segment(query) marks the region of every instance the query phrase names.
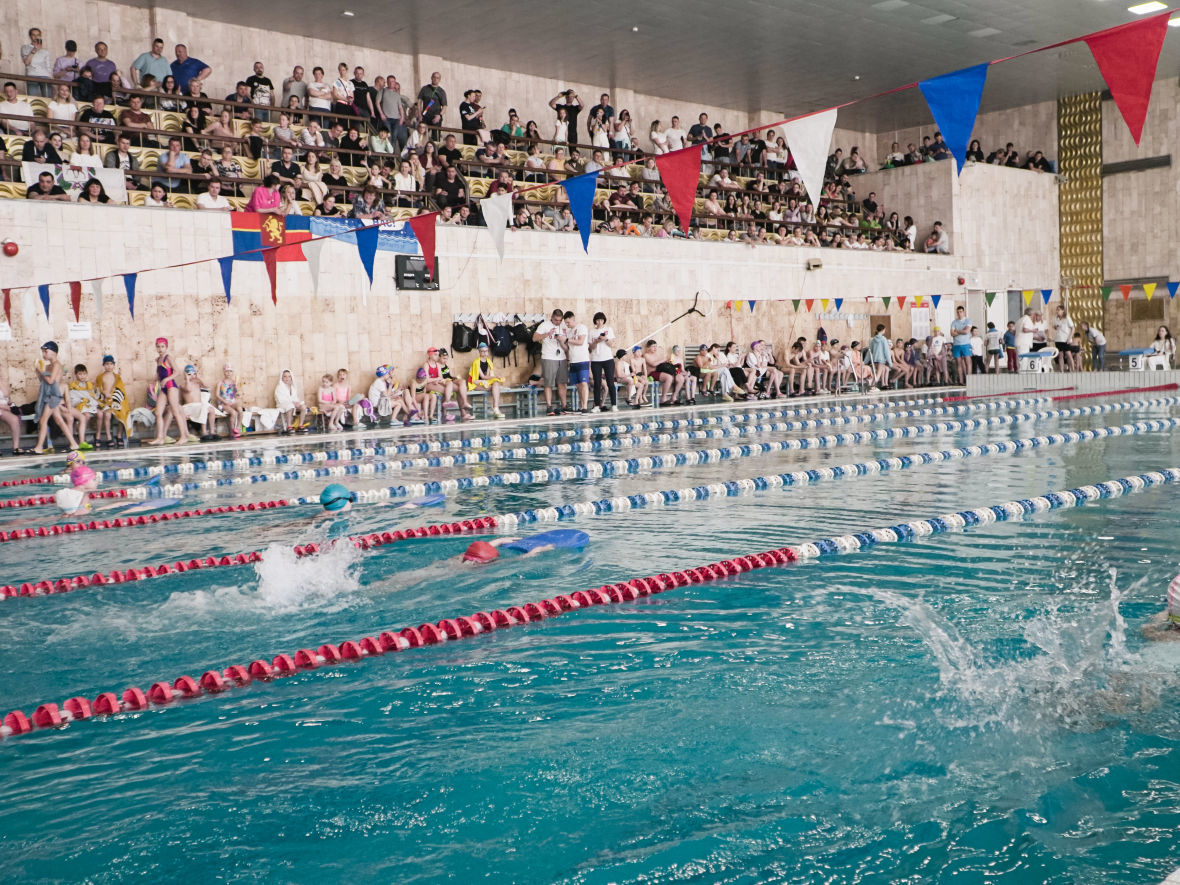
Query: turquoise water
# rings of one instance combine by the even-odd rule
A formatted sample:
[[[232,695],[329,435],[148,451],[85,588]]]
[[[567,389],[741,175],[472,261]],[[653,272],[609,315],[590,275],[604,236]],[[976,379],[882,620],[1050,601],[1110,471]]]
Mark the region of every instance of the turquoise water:
[[[1173,486],[1021,521],[687,587],[628,604],[597,607],[481,637],[316,671],[226,694],[0,742],[6,817],[0,832],[0,866],[13,880],[280,880],[346,873],[358,880],[542,882],[1157,882],[1179,865],[1180,645],[1147,646],[1138,634],[1180,566]],[[1180,464],[1180,441],[1157,433],[923,466],[888,474],[575,520],[593,539],[587,550],[457,568],[466,539],[427,539],[297,561],[284,550],[313,536],[304,511],[271,511],[0,545],[5,583],[266,547],[263,563],[0,603],[2,710],[137,685],[347,639],[780,546]],[[642,475],[464,492],[442,508],[413,511],[357,506],[349,522],[359,532],[1083,428],[1175,414],[1146,410],[857,446],[772,455]],[[311,484],[288,482],[195,495],[185,505],[309,494]],[[604,453],[521,460],[483,472],[619,457]],[[398,482],[455,475],[459,469],[409,471]],[[3,511],[3,527],[34,514]],[[349,483],[356,488],[391,484],[379,478]]]

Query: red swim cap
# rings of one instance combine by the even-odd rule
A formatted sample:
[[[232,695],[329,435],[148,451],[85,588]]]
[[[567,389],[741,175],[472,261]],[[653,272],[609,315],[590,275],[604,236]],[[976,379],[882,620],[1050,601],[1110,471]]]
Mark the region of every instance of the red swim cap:
[[[485,563],[490,562],[498,558],[499,554],[496,547],[485,541],[474,541],[462,555],[463,561]]]

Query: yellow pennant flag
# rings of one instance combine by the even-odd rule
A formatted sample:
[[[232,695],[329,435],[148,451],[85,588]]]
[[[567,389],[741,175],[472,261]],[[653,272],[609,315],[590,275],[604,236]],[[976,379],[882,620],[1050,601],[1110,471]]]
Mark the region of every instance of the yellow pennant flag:
[[[826,312],[829,310],[830,303],[830,299],[820,299],[821,306],[823,311]]]
[[[1146,299],[1150,302],[1158,283],[1153,282],[1143,284],[1143,288],[1146,295]]]
[[[913,307],[922,307],[924,303],[924,296],[918,295],[913,297]]]
[[[736,312],[741,312],[743,303],[741,300],[733,301],[734,307]]]
[[[1029,289],[1022,292],[1024,303],[1026,307],[1030,306],[1034,291]]]

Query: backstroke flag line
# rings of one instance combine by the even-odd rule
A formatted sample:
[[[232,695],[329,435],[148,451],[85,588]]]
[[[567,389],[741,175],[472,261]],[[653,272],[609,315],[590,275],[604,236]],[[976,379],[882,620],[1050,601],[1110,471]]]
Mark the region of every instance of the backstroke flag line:
[[[961,175],[965,162],[965,156],[978,112],[989,65],[984,63],[923,81],[918,84],[944,141],[957,163],[957,173]]]

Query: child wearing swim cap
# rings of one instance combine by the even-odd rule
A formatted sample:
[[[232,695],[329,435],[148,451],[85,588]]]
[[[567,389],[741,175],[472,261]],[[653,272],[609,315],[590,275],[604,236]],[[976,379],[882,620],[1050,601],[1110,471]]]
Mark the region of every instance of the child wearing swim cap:
[[[320,494],[320,502],[326,512],[333,514],[339,514],[347,512],[351,509],[352,499],[352,493],[344,486],[336,482],[325,487]]]
[[[79,463],[70,470],[70,477],[72,488],[63,489],[55,494],[55,502],[66,517],[86,515],[90,511],[89,493],[97,489],[98,483],[98,478],[94,470],[84,464]]]

